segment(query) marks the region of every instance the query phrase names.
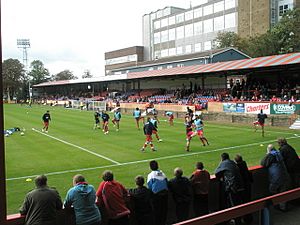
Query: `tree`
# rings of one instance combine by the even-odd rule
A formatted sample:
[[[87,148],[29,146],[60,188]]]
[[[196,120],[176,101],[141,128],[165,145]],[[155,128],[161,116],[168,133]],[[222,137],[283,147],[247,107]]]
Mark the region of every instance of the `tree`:
[[[61,80],[69,80],[78,79],[78,77],[74,76],[72,72],[69,70],[66,70],[62,71],[53,76],[52,75],[52,80],[56,80],[54,81]]]
[[[25,75],[24,65],[17,59],[15,59],[9,58],[11,59],[4,60],[2,66],[3,87],[3,94],[6,95],[8,100],[10,100],[10,97],[19,95],[22,91],[20,88],[23,86],[21,85],[27,82]]]
[[[215,41],[217,43],[217,47],[220,48],[235,47],[239,47],[240,42],[239,44],[241,38],[239,37],[237,33],[233,32],[219,32]]]
[[[92,78],[94,76],[89,72],[91,71],[87,70],[83,72],[85,73],[82,75],[82,79],[88,78]]]
[[[50,79],[50,75],[48,69],[45,68],[43,63],[39,60],[34,60],[31,64],[30,66],[31,70],[28,74],[31,78],[31,84],[37,84],[45,82],[49,80]]]

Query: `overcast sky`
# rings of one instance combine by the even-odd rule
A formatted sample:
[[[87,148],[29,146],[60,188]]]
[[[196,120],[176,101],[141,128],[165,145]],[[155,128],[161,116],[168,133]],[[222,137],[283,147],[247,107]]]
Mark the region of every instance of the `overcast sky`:
[[[3,59],[13,58],[18,59],[23,62],[22,50],[17,48],[17,39],[24,38],[30,39],[31,47],[28,51],[28,59],[29,63],[34,60],[41,60],[52,75],[67,69],[71,70],[76,76],[81,77],[85,70],[90,70],[93,75],[98,77],[104,75],[104,52],[138,45],[142,45],[142,16],[153,11],[169,6],[174,6],[186,8],[190,7],[190,2],[195,6],[202,0],[126,0],[28,0],[2,0],[1,5],[2,41]]]

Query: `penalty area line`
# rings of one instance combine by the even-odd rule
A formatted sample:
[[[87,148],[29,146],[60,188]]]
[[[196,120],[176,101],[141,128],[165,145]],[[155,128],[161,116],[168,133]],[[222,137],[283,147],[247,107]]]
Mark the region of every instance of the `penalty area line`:
[[[46,136],[50,138],[58,141],[70,146],[74,147],[83,151],[91,154],[100,158],[104,159],[113,163],[119,165],[120,163],[107,157],[102,155],[89,150],[79,146],[63,140],[50,135],[42,132],[34,128],[32,128],[32,130],[38,133]]]
[[[235,146],[225,147],[217,149],[209,150],[205,151],[197,152],[182,154],[166,156],[162,157],[158,157],[150,159],[141,160],[122,163],[109,165],[94,167],[77,169],[61,171],[45,173],[45,175],[49,176],[50,175],[58,175],[75,172],[88,171],[92,170],[110,168],[129,165],[142,163],[147,162],[154,160],[161,160],[177,158],[193,156],[194,155],[206,154],[214,152],[218,152],[221,151],[234,149],[254,146],[260,144],[265,144],[274,142],[277,140],[270,140],[266,141],[253,143]],[[35,177],[38,175],[28,175],[30,176],[26,176],[11,178],[7,178],[6,181],[18,180],[27,178],[31,177]],[[285,138],[287,139],[291,139],[300,138],[300,136],[294,136],[290,137]]]

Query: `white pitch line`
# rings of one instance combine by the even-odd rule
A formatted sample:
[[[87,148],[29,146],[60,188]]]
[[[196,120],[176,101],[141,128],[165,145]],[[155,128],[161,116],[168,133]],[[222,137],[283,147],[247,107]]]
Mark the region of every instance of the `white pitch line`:
[[[34,128],[31,129],[36,132],[41,134],[58,141],[71,146],[79,149],[83,151],[87,152],[100,158],[102,158],[111,162],[115,164],[120,164],[120,163],[107,157],[102,155],[89,150],[74,144],[68,142],[63,140],[47,134],[40,131]]]
[[[141,163],[148,162],[154,160],[162,160],[175,158],[186,157],[190,156],[203,154],[221,151],[234,149],[239,148],[254,146],[260,144],[262,144],[274,142],[278,140],[267,140],[269,141],[258,142],[249,144],[234,146],[221,148],[217,149],[198,152],[182,154],[160,157],[149,159],[134,161],[116,164],[94,167],[77,169],[61,171],[46,173],[44,174],[48,176],[51,175],[57,175],[76,172],[86,171],[100,169],[122,166]],[[27,178],[31,177],[35,177],[38,175],[28,175],[30,176],[26,176],[11,178],[7,178],[6,181],[18,180]],[[291,139],[300,138],[300,136],[295,136],[291,137],[287,137],[286,139]]]

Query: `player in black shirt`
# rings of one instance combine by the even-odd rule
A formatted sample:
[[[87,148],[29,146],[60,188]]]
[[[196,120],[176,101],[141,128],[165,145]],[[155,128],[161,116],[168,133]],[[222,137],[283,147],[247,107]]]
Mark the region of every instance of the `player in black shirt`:
[[[94,112],[95,123],[94,128],[94,129],[98,128],[99,130],[100,126],[100,113],[98,111]]]
[[[49,123],[51,120],[50,114],[48,109],[45,114],[42,116],[42,121],[43,119],[44,126],[42,130],[42,132],[44,132],[48,133]]]
[[[102,116],[103,126],[103,130],[104,134],[108,134],[109,130],[108,123],[110,118],[108,114],[104,111],[103,110],[102,114],[101,118]]]
[[[260,112],[257,116],[257,122],[256,120],[253,124],[255,128],[255,132],[257,131],[257,127],[260,126],[261,126],[262,130],[262,137],[264,137],[264,128],[265,120],[267,117],[267,115],[263,113],[263,112],[262,108]]]
[[[142,148],[141,147],[141,151],[143,151],[143,153],[148,144],[150,145],[152,151],[156,151],[155,147],[154,146],[152,140],[153,142],[152,135],[154,130],[156,130],[153,124],[152,122],[151,124],[151,118],[149,117],[148,116],[147,121],[144,126],[144,133],[146,137],[146,140]]]

